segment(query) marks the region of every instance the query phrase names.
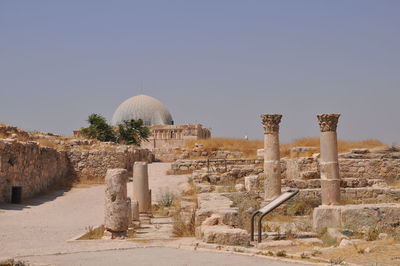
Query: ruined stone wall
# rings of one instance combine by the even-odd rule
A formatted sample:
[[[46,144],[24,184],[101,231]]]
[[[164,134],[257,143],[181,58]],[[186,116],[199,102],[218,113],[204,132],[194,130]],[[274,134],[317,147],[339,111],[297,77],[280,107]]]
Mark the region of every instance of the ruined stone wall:
[[[340,173],[342,177],[351,178],[364,178],[369,179],[373,178],[387,180],[387,181],[400,180],[400,159],[339,159]]]
[[[22,130],[16,127],[0,124],[0,138],[17,138],[22,141],[23,140],[28,140],[30,136],[28,132]]]
[[[184,146],[186,142],[186,140],[182,139],[149,139],[149,141],[146,141],[142,142],[141,146],[142,148],[151,149],[165,149],[165,150],[178,148]]]
[[[356,204],[379,203],[400,203],[400,189],[384,188],[362,187],[358,188],[341,188],[341,193],[342,201],[346,204]],[[319,199],[321,198],[321,189],[301,189],[299,193],[296,197],[300,200]]]
[[[151,135],[149,141],[145,141],[140,144],[142,148],[151,150],[154,153],[156,160],[165,161],[174,161],[178,156],[175,150],[183,149],[188,141],[192,140],[210,138],[211,136],[211,131],[200,124],[188,124],[184,125],[156,125],[150,127]]]
[[[69,169],[69,161],[65,152],[61,152],[47,147],[40,147],[36,142],[19,142],[15,140],[8,139],[4,140],[0,140],[0,202],[10,202],[11,198],[11,190],[13,186],[22,186],[22,199],[31,197],[36,194],[45,191],[53,185],[62,182],[68,177]]]
[[[311,174],[312,178],[320,178],[319,164],[317,160],[315,158],[311,157],[306,157],[304,158],[292,158],[294,159],[285,158],[281,159],[281,163],[285,165],[285,169],[282,174],[282,177],[285,177],[289,179],[310,179],[309,177]]]
[[[132,167],[135,161],[143,161],[152,162],[153,156],[149,150],[136,148],[131,146],[102,143],[98,143],[90,140],[79,140],[75,139],[67,140],[60,140],[58,136],[48,135],[48,143],[52,147],[42,146],[37,141],[18,141],[25,132],[20,130],[16,131],[11,127],[7,127],[7,132],[3,130],[2,134],[13,138],[0,139],[0,202],[11,202],[12,186],[22,186],[22,200],[31,197],[47,190],[54,185],[68,181],[68,184],[76,178],[94,179],[99,180],[104,179],[107,168],[124,168],[132,173]],[[17,137],[12,135],[17,133]],[[29,136],[34,139],[35,136]]]
[[[218,172],[227,172],[224,170],[228,170],[232,169],[232,166],[239,165],[261,165],[264,160],[254,159],[211,159],[209,160],[179,160],[171,164],[171,168],[172,172],[177,174],[181,172],[197,170],[204,168],[210,168],[210,170]]]
[[[364,153],[360,154],[360,150],[356,150],[353,152],[339,155],[339,169],[341,178],[373,179],[379,179],[391,182],[400,180],[400,156],[399,152],[384,151],[376,153],[372,153],[367,150],[363,150]],[[302,180],[320,178],[319,158],[316,156],[313,157],[293,158],[284,158],[281,160],[286,166],[286,170],[284,174],[288,179],[304,179]]]
[[[120,168],[127,169],[129,174],[132,174],[132,169],[134,162],[141,161],[152,162],[152,154],[149,150],[143,149],[139,149],[132,147],[122,145],[114,150],[102,150],[92,149],[88,150],[74,149],[67,151],[68,158],[69,158],[73,173],[78,178],[94,179],[98,178],[103,179],[105,176],[108,169]]]

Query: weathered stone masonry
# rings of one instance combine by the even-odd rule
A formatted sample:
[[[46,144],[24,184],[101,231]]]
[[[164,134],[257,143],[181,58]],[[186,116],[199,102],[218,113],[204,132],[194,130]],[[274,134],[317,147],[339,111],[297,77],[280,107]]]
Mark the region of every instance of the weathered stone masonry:
[[[10,202],[11,197],[12,186],[22,186],[22,199],[25,199],[47,190],[52,186],[66,181],[70,181],[74,178],[83,178],[81,177],[101,179],[105,177],[108,168],[122,168],[127,169],[131,174],[132,170],[132,166],[135,161],[147,161],[151,160],[151,154],[148,150],[136,148],[124,145],[104,147],[96,150],[96,146],[92,146],[87,149],[79,146],[66,151],[58,150],[52,148],[39,146],[37,142],[21,142],[11,139],[0,139],[0,202]]]
[[[9,202],[11,198],[11,190],[13,186],[23,186],[22,198],[28,198],[38,193],[45,191],[51,186],[64,180],[68,177],[70,166],[66,152],[59,152],[53,149],[45,147],[40,147],[36,142],[18,142],[14,140],[0,140],[0,202]]]

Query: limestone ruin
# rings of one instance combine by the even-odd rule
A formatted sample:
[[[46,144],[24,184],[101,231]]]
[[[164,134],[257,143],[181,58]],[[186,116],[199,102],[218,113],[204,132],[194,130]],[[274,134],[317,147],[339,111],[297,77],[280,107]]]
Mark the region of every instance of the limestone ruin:
[[[290,250],[301,245],[306,251],[308,246],[325,247],[327,237],[334,243],[332,249],[339,248],[370,239],[397,239],[400,235],[400,189],[395,185],[400,179],[400,148],[386,147],[371,149],[360,148],[339,154],[337,143],[337,128],[340,114],[321,114],[317,116],[320,129],[320,150],[315,147],[293,147],[289,157],[280,158],[279,128],[282,114],[262,114],[261,118],[264,131],[264,149],[257,151],[256,158],[245,158],[240,152],[219,150],[211,153],[205,151],[203,144],[196,144],[192,152],[194,156],[203,155],[206,159],[179,159],[174,161],[164,179],[181,177],[188,181],[170,189],[176,189],[182,194],[167,194],[151,189],[154,176],[149,175],[148,167],[152,165],[156,146],[165,148],[168,159],[176,158],[175,152],[168,149],[175,145],[183,145],[183,131],[177,130],[187,126],[162,125],[153,127],[152,149],[105,143],[79,138],[68,138],[46,133],[29,133],[10,126],[0,126],[0,131],[5,138],[0,140],[0,201],[8,203],[15,200],[20,192],[20,201],[24,201],[57,185],[76,180],[105,180],[103,239],[124,239],[130,236],[130,241],[146,241],[151,240],[175,241],[178,236],[190,237],[191,245],[209,247],[215,245],[231,251],[252,244],[257,252],[269,252],[276,254],[283,248]],[[284,203],[262,222],[261,243],[251,241],[249,233],[249,222],[252,214],[292,187],[300,190],[290,201]],[[202,138],[211,137],[200,127],[187,127],[197,131],[190,133]],[[253,252],[252,249],[243,248],[243,252]],[[132,183],[128,182],[128,176],[132,176]]]
[[[123,169],[108,169],[105,180],[106,189],[105,190],[105,213],[104,215],[105,219],[104,223],[105,227],[105,237],[109,237],[110,239],[127,237],[127,231],[129,226],[130,218],[130,198],[128,201],[127,192],[127,170]]]

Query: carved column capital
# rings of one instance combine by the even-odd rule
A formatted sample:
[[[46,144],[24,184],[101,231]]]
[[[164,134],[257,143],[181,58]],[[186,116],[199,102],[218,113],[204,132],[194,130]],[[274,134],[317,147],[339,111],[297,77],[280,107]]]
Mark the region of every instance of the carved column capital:
[[[279,131],[279,124],[281,121],[282,115],[280,114],[262,114],[261,116],[264,129],[264,134],[278,133]]]
[[[319,114],[317,116],[321,132],[333,131],[335,132],[337,128],[338,120],[340,116],[340,114]]]

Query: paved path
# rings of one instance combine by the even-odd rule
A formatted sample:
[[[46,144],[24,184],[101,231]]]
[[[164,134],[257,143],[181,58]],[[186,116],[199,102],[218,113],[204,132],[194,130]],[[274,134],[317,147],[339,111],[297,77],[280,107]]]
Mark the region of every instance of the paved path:
[[[143,260],[139,265],[160,265],[160,259],[155,254],[159,254],[171,265],[199,265],[204,263],[205,256],[193,251],[172,250],[165,248],[155,249],[153,253],[152,249],[136,249],[128,251],[117,251],[117,249],[130,249],[144,246],[140,243],[125,241],[91,241],[89,245],[87,241],[66,242],[68,240],[80,235],[86,231],[86,227],[99,225],[103,223],[103,208],[104,185],[87,188],[74,188],[67,192],[56,191],[26,202],[22,205],[0,204],[0,257],[25,257],[37,261],[49,262],[66,265],[78,265],[74,262],[82,261],[81,265],[94,265],[90,258],[103,258],[94,260],[96,265],[109,265],[115,258],[114,254],[121,253],[121,264],[126,264],[134,258],[131,254],[136,254]],[[165,171],[169,168],[169,164],[155,163],[149,166],[150,186],[153,192],[153,198],[157,199],[162,191],[168,190],[176,192],[180,184],[186,182],[187,176],[166,176]],[[233,257],[225,254],[212,254],[222,259],[220,263],[225,263],[225,259]],[[259,264],[259,259],[246,257],[246,261],[254,261],[254,265]],[[62,256],[43,256],[39,255],[66,254]],[[128,195],[133,191],[130,182]],[[181,255],[186,264],[181,264]],[[217,265],[228,265],[226,264],[213,264]]]
[[[186,250],[166,248],[136,248],[138,249],[124,250],[103,251],[95,252],[88,252],[73,254],[28,258],[31,262],[50,263],[55,263],[58,265],[75,265],[98,266],[121,265],[159,266],[203,266],[207,265],[214,266],[240,266],[253,265],[284,266],[294,265],[262,258],[231,254],[224,254],[212,252],[198,252]]]

